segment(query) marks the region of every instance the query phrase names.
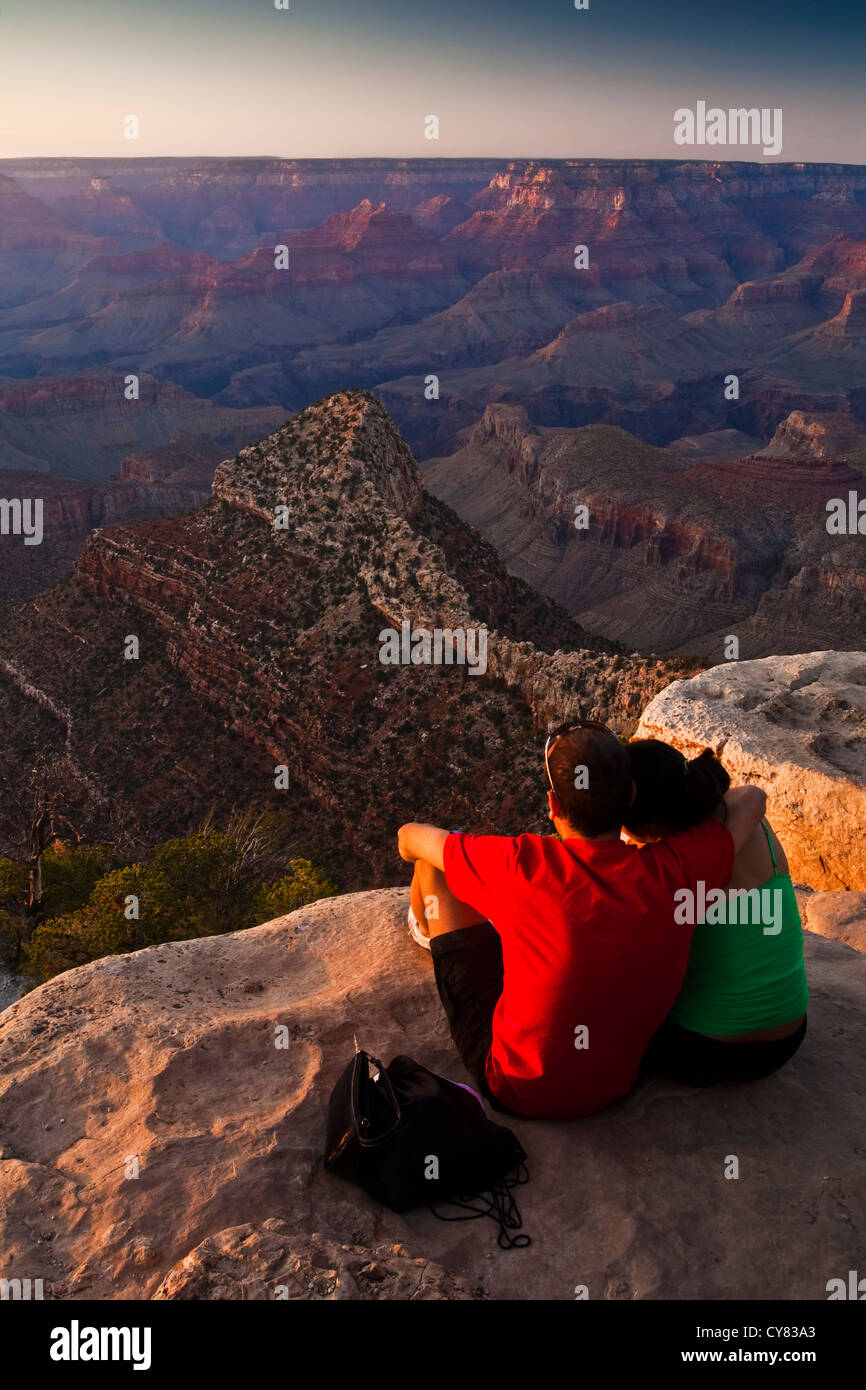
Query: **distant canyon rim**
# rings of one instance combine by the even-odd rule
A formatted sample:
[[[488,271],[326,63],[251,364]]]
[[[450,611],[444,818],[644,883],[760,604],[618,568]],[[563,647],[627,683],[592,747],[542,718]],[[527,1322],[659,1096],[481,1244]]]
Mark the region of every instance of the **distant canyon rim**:
[[[630,650],[717,661],[734,635],[742,657],[866,643],[863,565],[857,535],[827,534],[827,502],[866,486],[866,166],[690,160],[329,159],[16,159],[0,163],[0,461],[7,499],[44,494],[45,544],[12,552],[6,535],[0,598],[28,598],[69,574],[93,528],[177,515],[207,499],[215,467],[319,399],[349,389],[369,390],[384,404],[424,471],[424,484],[488,539],[511,571],[567,609],[587,631]],[[589,527],[579,535],[572,523],[577,504],[588,508]],[[275,247],[289,248],[288,269],[277,269]]]

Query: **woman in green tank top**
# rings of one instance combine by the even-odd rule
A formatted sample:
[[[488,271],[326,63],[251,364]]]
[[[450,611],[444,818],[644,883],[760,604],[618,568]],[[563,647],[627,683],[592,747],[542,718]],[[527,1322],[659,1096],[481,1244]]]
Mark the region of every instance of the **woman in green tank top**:
[[[768,824],[762,822],[735,859],[731,880],[722,902],[714,902],[695,927],[686,973],[674,1008],[649,1045],[642,1071],[657,1070],[694,1084],[757,1079],[776,1070],[794,1054],[805,1036],[808,990],[803,959],[802,925],[784,851]],[[634,740],[629,746],[637,794],[624,824],[633,840],[654,841],[698,823],[708,814],[724,815],[723,795],[731,783],[727,773],[709,749],[692,761],[659,740]]]

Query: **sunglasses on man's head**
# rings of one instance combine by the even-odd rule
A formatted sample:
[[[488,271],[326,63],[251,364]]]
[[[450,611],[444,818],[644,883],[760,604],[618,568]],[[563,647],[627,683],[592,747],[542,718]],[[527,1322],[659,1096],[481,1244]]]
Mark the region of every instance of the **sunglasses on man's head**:
[[[618,737],[615,732],[602,722],[590,719],[583,719],[562,724],[548,734],[545,745],[544,758],[546,771],[551,790],[555,791],[549,765],[549,756],[558,739],[568,734],[581,729],[595,729],[610,734],[614,739]]]

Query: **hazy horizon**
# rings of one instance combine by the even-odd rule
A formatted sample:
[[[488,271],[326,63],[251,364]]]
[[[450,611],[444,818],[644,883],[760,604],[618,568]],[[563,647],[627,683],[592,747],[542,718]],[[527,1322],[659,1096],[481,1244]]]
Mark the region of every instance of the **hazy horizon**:
[[[485,155],[421,155],[409,154],[353,156],[349,155],[313,156],[251,152],[234,154],[208,153],[192,153],[173,155],[77,155],[73,154],[0,156],[0,163],[27,163],[68,161],[78,163],[118,163],[129,162],[154,163],[159,162],[206,161],[335,163],[341,161],[354,163],[375,162],[439,162],[454,161],[487,163],[504,161],[554,164],[571,163],[590,163],[636,164],[643,163],[752,165],[765,163],[788,168],[823,165],[866,169],[866,160],[821,159],[803,160],[720,158],[709,155],[677,157],[587,155],[567,156],[538,153],[523,155],[495,151]]]
[[[760,146],[712,145],[707,157],[741,162],[866,164],[866,129],[862,120],[862,73],[866,67],[866,13],[852,14],[845,0],[815,6],[808,0],[731,0],[720,14],[695,13],[692,0],[589,0],[589,10],[575,10],[573,0],[478,0],[470,9],[455,0],[441,0],[437,6],[380,0],[361,6],[351,0],[291,0],[291,9],[278,11],[270,0],[254,8],[241,0],[154,0],[146,12],[103,0],[79,0],[49,17],[27,0],[5,0],[2,16],[6,64],[0,158],[337,158],[695,159],[699,149],[674,144],[674,111],[704,101],[711,107],[783,110],[785,138],[777,156],[763,156]],[[432,114],[439,119],[439,139],[425,138],[425,119]],[[132,115],[139,121],[138,140],[124,137],[125,121]],[[254,148],[291,149],[291,154],[248,155]]]

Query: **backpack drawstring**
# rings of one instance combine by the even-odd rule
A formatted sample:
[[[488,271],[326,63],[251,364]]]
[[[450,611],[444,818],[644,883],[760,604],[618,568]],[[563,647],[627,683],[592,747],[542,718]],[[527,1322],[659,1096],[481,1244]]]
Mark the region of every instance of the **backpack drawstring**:
[[[504,1179],[490,1190],[490,1198],[483,1193],[477,1195],[477,1199],[486,1204],[480,1208],[472,1205],[472,1200],[451,1199],[448,1204],[462,1208],[468,1215],[444,1215],[431,1205],[430,1210],[437,1219],[445,1221],[467,1221],[486,1216],[496,1221],[499,1227],[498,1244],[501,1249],[523,1248],[532,1244],[531,1237],[524,1233],[510,1237],[508,1231],[519,1230],[522,1226],[522,1219],[512,1189],[529,1181],[529,1175],[525,1163],[520,1163],[515,1176]]]

